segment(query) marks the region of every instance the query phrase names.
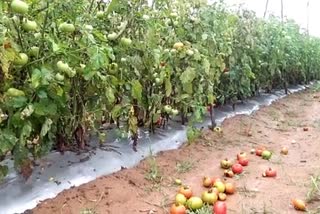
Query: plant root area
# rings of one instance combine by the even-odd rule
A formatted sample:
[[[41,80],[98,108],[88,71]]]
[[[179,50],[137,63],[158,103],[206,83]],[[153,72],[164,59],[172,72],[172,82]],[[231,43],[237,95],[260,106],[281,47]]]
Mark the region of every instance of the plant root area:
[[[307,207],[310,213],[320,213],[320,195],[318,187],[320,176],[320,93],[309,90],[303,92],[292,94],[274,103],[270,106],[264,107],[251,115],[241,115],[225,120],[222,125],[222,133],[203,131],[201,137],[194,141],[185,145],[179,149],[160,153],[153,158],[147,158],[134,168],[122,170],[113,174],[99,178],[89,183],[62,192],[55,198],[43,201],[35,208],[26,212],[34,214],[47,214],[58,213],[75,214],[84,213],[113,214],[169,213],[169,209],[180,187],[173,182],[178,178],[185,184],[191,187],[195,196],[200,196],[205,189],[202,185],[202,180],[204,176],[224,178],[224,170],[220,168],[220,161],[226,158],[235,161],[237,153],[246,152],[249,159],[249,164],[241,175],[225,179],[236,184],[236,194],[228,195],[226,200],[228,213],[242,214],[260,213],[291,214],[298,213],[291,204],[292,199],[297,198],[308,202]],[[250,153],[251,149],[263,146],[274,153],[270,160],[265,160],[260,157]],[[277,177],[273,178],[261,176],[270,167],[277,170]],[[282,147],[287,147],[289,152],[286,156],[280,153]]]

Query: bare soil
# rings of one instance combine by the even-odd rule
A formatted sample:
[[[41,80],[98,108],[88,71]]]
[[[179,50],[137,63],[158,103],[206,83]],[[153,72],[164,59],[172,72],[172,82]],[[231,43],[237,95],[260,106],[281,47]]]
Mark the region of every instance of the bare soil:
[[[243,151],[247,153],[250,160],[249,166],[245,167],[244,173],[240,176],[230,179],[237,185],[237,192],[227,198],[228,213],[247,214],[260,213],[291,214],[298,213],[290,204],[291,198],[309,199],[308,208],[315,213],[320,213],[320,204],[318,194],[307,198],[307,193],[315,187],[311,184],[311,176],[318,177],[320,172],[320,93],[309,91],[293,94],[262,109],[249,116],[242,115],[225,120],[222,126],[223,133],[219,134],[211,131],[204,131],[201,137],[189,145],[186,145],[179,149],[158,154],[153,161],[149,157],[134,168],[123,170],[108,176],[101,177],[87,184],[62,192],[55,198],[44,201],[30,212],[36,214],[49,214],[56,213],[75,214],[84,213],[85,209],[93,211],[86,213],[114,214],[168,213],[169,208],[179,187],[174,184],[175,178],[180,178],[184,183],[192,187],[195,195],[200,196],[204,189],[201,184],[203,176],[223,177],[223,171],[219,166],[220,160],[227,158],[234,160],[237,153]],[[249,152],[258,146],[264,146],[274,152],[270,162]],[[268,178],[262,177],[262,173],[269,167],[276,169],[278,174],[276,178]],[[283,146],[289,147],[289,154],[285,156],[279,153]],[[152,174],[151,169],[159,171]],[[154,175],[154,179],[145,179]]]

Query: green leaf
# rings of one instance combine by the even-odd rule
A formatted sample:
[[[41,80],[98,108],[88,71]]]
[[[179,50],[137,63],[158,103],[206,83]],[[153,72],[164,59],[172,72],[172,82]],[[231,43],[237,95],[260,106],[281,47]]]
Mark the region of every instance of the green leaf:
[[[47,135],[48,131],[49,132],[51,128],[51,126],[53,122],[50,118],[47,118],[45,122],[42,126],[40,134],[40,138],[41,136],[42,138]]]
[[[165,89],[167,98],[168,97],[171,95],[172,91],[172,85],[170,79],[166,79],[165,84]]]
[[[8,167],[6,166],[0,165],[0,183],[4,177],[7,176],[7,175],[9,171]]]
[[[17,108],[21,108],[21,107],[25,106],[28,100],[26,97],[21,96],[19,97],[13,97],[7,100],[6,105],[9,107]]]
[[[105,94],[109,103],[114,103],[115,99],[114,90],[110,87],[109,86],[106,90],[106,93]]]
[[[0,155],[4,155],[9,151],[11,151],[14,147],[18,140],[15,135],[12,131],[8,129],[3,129],[5,130],[0,130]]]
[[[115,10],[116,8],[119,4],[119,0],[112,0],[107,9],[106,14],[108,14]]]
[[[29,122],[25,123],[21,131],[20,138],[20,143],[21,145],[25,145],[26,141],[27,138],[30,137],[32,130],[32,126],[31,122],[27,121]]]
[[[121,105],[115,105],[112,110],[111,113],[113,119],[115,119],[119,117],[121,113],[121,107],[122,109]]]
[[[191,95],[192,95],[193,91],[193,87],[192,83],[185,83],[184,85],[183,83],[183,88],[185,92]]]
[[[37,69],[34,69],[32,73],[31,80],[31,86],[36,89],[37,88],[41,85],[49,85],[53,78],[53,76],[52,71],[51,71],[44,67],[42,67],[41,70]]]
[[[193,83],[191,82],[195,79],[196,75],[196,72],[194,68],[190,67],[189,67],[181,74],[180,79],[183,84],[189,83]]]
[[[134,80],[132,82],[131,81],[132,89],[131,93],[133,98],[139,100],[137,101],[141,101],[142,95],[142,86],[138,80]]]
[[[57,105],[55,103],[48,99],[44,99],[39,102],[34,104],[35,114],[39,115],[40,116],[45,116],[50,115],[55,116],[57,113]]]

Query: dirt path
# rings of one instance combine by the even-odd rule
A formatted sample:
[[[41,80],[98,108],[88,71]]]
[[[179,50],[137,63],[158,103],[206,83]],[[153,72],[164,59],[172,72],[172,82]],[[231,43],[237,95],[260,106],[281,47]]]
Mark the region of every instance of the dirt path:
[[[102,177],[94,181],[76,188],[63,192],[53,199],[44,201],[30,212],[36,214],[50,214],[54,213],[77,214],[82,213],[86,209],[92,209],[91,213],[106,214],[110,213],[117,214],[166,213],[178,189],[173,183],[175,178],[180,178],[185,183],[192,187],[196,195],[200,195],[203,190],[201,182],[203,176],[219,177],[223,175],[223,170],[219,168],[219,161],[224,158],[234,159],[237,153],[244,151],[248,153],[250,163],[241,177],[231,179],[236,183],[237,193],[227,198],[228,214],[241,213],[245,214],[258,213],[292,214],[297,212],[290,206],[290,199],[294,197],[305,199],[307,194],[311,187],[311,176],[320,175],[320,94],[309,91],[291,95],[269,106],[262,109],[250,116],[239,116],[226,120],[223,124],[223,136],[207,131],[203,133],[202,137],[189,146],[185,146],[178,150],[161,153],[154,159],[147,159],[133,169],[125,169],[109,176]],[[263,160],[255,155],[250,154],[250,149],[261,145],[265,146],[274,153],[270,161]],[[270,166],[274,168],[279,172],[277,178],[263,178],[260,174]],[[316,200],[307,205],[312,211],[320,206],[320,202]],[[287,156],[280,155],[281,146],[287,146],[290,152]],[[303,127],[308,127],[309,131],[304,131]],[[149,181],[145,178],[153,176]],[[248,137],[248,132],[253,135]],[[149,171],[153,169],[153,174]]]

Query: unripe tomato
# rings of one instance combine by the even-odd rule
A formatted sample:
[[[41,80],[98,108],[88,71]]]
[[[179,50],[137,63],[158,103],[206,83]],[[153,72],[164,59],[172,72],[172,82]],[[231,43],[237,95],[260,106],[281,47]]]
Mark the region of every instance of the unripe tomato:
[[[58,61],[56,65],[57,65],[58,70],[61,72],[68,72],[70,69],[71,71],[71,69],[67,63],[63,63],[62,61]]]
[[[37,57],[39,54],[39,47],[34,46],[30,48],[29,54],[32,56]]]
[[[122,39],[121,37],[121,44],[123,44],[125,46],[130,46],[132,44],[132,40],[128,38],[123,37]]]
[[[14,61],[14,64],[17,65],[22,66],[28,63],[28,59],[29,59],[27,54],[23,53],[19,53],[18,59],[17,57]]]
[[[93,26],[91,25],[86,25],[85,24],[84,29],[88,31],[92,31],[93,30]]]
[[[14,88],[9,88],[6,93],[6,95],[12,97],[25,96],[25,93],[22,91],[18,89]]]
[[[114,32],[110,34],[109,33],[107,37],[108,39],[109,40],[115,40],[117,38],[117,34]]]
[[[55,75],[55,79],[58,81],[63,81],[64,80],[64,76],[62,74],[58,73]]]
[[[36,30],[38,26],[36,22],[35,21],[25,20],[27,21],[23,22],[22,27],[25,31],[30,32],[30,31],[34,31]]]
[[[65,23],[61,23],[59,26],[59,30],[66,33],[71,33],[75,31],[75,28],[73,24],[71,24],[64,22]]]
[[[41,33],[37,32],[39,33],[34,33],[34,37],[37,39],[41,38]]]
[[[11,4],[11,8],[14,13],[22,14],[26,14],[28,12],[29,6],[28,4],[23,1],[19,0],[13,0]]]
[[[104,16],[104,11],[98,11],[97,14],[97,18],[103,18]]]

